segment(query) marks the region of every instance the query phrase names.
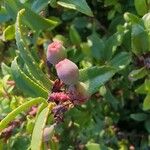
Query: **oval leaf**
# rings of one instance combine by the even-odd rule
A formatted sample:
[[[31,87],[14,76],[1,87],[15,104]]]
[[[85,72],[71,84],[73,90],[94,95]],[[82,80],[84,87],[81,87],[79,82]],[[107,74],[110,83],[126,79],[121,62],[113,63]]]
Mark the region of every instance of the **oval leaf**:
[[[93,14],[91,10],[86,1],[87,0],[59,0],[57,3],[62,6],[67,8],[76,10],[85,14],[89,16],[93,17]]]
[[[138,121],[143,121],[147,119],[147,114],[143,113],[134,113],[136,114],[131,114],[130,117],[135,120]]]
[[[150,109],[150,94],[148,94],[144,100],[143,105],[143,110],[145,110],[145,111]]]
[[[110,61],[109,65],[113,67],[118,70],[124,69],[131,61],[131,57],[129,53],[126,52],[122,52],[118,54]]]
[[[81,70],[80,71],[80,81],[84,82],[86,85],[90,94],[94,94],[95,92],[99,90],[99,87],[106,83],[115,73],[117,71],[110,67],[91,67],[93,68],[89,68]]]

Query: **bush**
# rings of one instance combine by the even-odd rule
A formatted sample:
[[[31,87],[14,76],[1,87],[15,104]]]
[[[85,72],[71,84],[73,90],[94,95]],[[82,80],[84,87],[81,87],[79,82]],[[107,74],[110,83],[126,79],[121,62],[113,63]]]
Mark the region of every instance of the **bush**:
[[[150,25],[149,0],[111,0],[31,0],[4,0],[0,2],[0,29],[1,33],[0,44],[0,59],[1,63],[0,80],[0,120],[0,149],[29,150],[59,149],[64,150],[69,149],[86,150],[146,150],[150,149],[150,119],[150,33]]]

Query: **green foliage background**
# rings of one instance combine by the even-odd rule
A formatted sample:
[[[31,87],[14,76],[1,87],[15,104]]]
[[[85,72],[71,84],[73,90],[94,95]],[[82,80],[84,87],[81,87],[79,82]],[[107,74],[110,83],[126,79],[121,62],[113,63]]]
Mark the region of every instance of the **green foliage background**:
[[[23,150],[37,150],[46,149],[46,145],[43,141],[43,128],[54,123],[53,117],[50,113],[53,106],[51,103],[47,103],[48,94],[51,90],[54,81],[57,77],[54,69],[49,70],[46,64],[46,49],[49,43],[56,39],[62,41],[67,50],[68,58],[77,64],[80,70],[80,81],[84,82],[92,96],[85,104],[73,108],[66,113],[64,122],[55,127],[53,137],[49,140],[48,145],[53,150],[73,150],[75,149],[80,150],[84,149],[91,150],[146,150],[150,149],[150,78],[149,74],[150,66],[150,1],[148,0],[50,0],[0,0],[0,60],[1,64],[0,77],[0,132],[10,125],[10,122],[17,119],[23,119],[20,126],[14,129],[12,134],[8,139],[0,137],[0,149]],[[38,111],[35,117],[30,115],[28,113],[31,106],[38,106]]]

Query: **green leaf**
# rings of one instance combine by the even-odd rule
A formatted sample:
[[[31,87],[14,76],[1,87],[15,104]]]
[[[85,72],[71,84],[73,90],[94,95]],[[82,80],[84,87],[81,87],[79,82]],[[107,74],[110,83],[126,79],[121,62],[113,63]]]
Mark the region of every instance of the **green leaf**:
[[[116,50],[119,45],[120,47],[122,40],[123,34],[121,34],[118,32],[114,34],[108,38],[105,42],[105,46],[104,53],[105,51],[104,55],[106,56],[104,56],[105,60],[109,60],[112,56]]]
[[[142,78],[146,76],[148,72],[147,71],[145,67],[141,68],[136,70],[134,70],[129,74],[129,78],[133,81],[135,81]]]
[[[74,26],[71,26],[69,30],[69,34],[71,42],[76,45],[80,45],[81,41],[81,38],[78,32],[75,28]]]
[[[88,37],[88,42],[91,47],[93,57],[97,59],[98,60],[102,60],[106,59],[104,58],[105,56],[105,51],[104,46],[105,48],[104,41],[103,40],[99,38],[98,34],[95,32],[93,34]]]
[[[14,147],[11,149],[15,150],[19,150],[21,146],[21,150],[28,150],[30,139],[29,141],[29,137],[28,139],[27,136],[23,134],[21,135],[16,135],[18,134],[14,135],[14,139],[15,139],[13,143],[13,146],[10,147]]]
[[[38,97],[40,96],[41,97],[47,98],[48,94],[48,91],[47,91],[40,86],[32,80],[23,72],[19,66],[18,67],[17,61],[15,58],[14,61],[13,61],[11,66],[12,74],[13,77],[18,87],[24,92],[31,96]]]
[[[111,105],[114,110],[117,110],[119,102],[113,95],[109,89],[104,86],[105,87],[100,87],[103,88],[99,90],[103,90],[103,94],[102,95]],[[100,92],[101,94],[101,91]]]
[[[131,13],[127,12],[124,14],[124,18],[126,22],[131,22],[132,24],[136,24],[142,22],[140,21],[142,20],[135,15]]]
[[[121,52],[117,54],[108,64],[118,70],[124,69],[131,61],[131,57],[129,53],[125,52]]]
[[[93,17],[93,14],[91,10],[86,1],[87,0],[59,0],[57,3],[62,6],[67,8],[76,10],[85,14],[89,16]]]
[[[105,67],[105,66],[103,67],[93,67],[80,70],[80,81],[84,82],[86,85],[88,89],[88,92],[91,94],[93,94],[99,90],[100,86],[101,86],[106,83],[110,78],[111,80],[111,77],[115,74],[116,70],[114,70],[114,69],[110,67]]]
[[[150,18],[149,20],[150,16],[150,13],[145,14],[142,18],[142,19],[144,22],[145,28],[148,30],[150,30]]]
[[[37,119],[35,123],[35,124],[32,135],[31,146],[31,150],[41,150],[42,143],[43,139],[43,130],[45,126],[49,113],[50,110],[49,107],[46,107],[46,108],[42,110]]]
[[[146,98],[144,99],[143,106],[143,110],[145,111],[150,109],[150,94],[147,94]]]
[[[150,132],[150,119],[149,119],[145,121],[145,127],[149,134]]]
[[[136,89],[135,92],[141,94],[147,94],[148,92],[148,91],[145,86],[145,83],[144,83]]]
[[[135,7],[138,14],[142,16],[148,12],[148,8],[146,0],[134,0]]]
[[[94,143],[88,142],[86,145],[87,150],[100,150],[100,145],[98,143]]]
[[[26,102],[14,110],[5,117],[0,123],[0,132],[5,128],[6,128],[9,123],[14,120],[17,115],[24,111],[25,111],[31,107],[31,106],[36,105],[42,103],[47,103],[45,99],[41,98],[38,98],[31,100],[27,102]]]
[[[50,0],[35,0],[32,5],[32,9],[34,12],[38,12],[38,13],[44,9],[42,8],[46,8],[44,7],[48,6],[49,1],[52,1]]]
[[[36,30],[34,31],[38,32],[42,30],[50,29],[50,30],[57,26],[60,22],[59,22],[52,20],[45,19],[43,18],[39,15],[35,13],[27,7],[18,1],[10,0],[5,0],[5,2],[6,8],[9,13],[14,20],[16,19],[17,14],[20,10],[24,8],[27,11],[22,12],[23,14],[23,16],[22,21],[33,30]]]
[[[146,79],[145,82],[145,88],[149,93],[150,91],[150,80]]]
[[[105,0],[104,3],[105,7],[106,6],[116,5],[118,3],[116,2],[118,1],[114,0],[109,1],[111,0]]]
[[[91,57],[91,50],[89,44],[86,42],[84,42],[80,44],[81,49],[83,54],[86,56]]]
[[[130,117],[135,120],[138,121],[143,121],[147,119],[147,114],[143,113],[134,113],[136,114],[131,114]]]
[[[137,56],[138,55],[142,53],[147,52],[149,49],[149,39],[148,34],[145,30],[144,27],[139,24],[134,24],[132,27],[132,35],[131,33],[132,37],[131,35],[132,44],[132,48],[133,54],[134,52]]]
[[[4,30],[3,35],[4,40],[7,40],[5,41],[10,40],[11,40],[15,38],[15,26],[14,25],[10,25]]]
[[[5,75],[11,74],[11,68],[6,65],[5,63],[1,63],[1,70],[4,76]]]
[[[16,24],[16,40],[18,48],[20,52],[20,54],[24,61],[28,67],[30,72],[31,72],[31,74],[36,80],[39,85],[43,85],[44,88],[48,90],[51,88],[52,84],[52,83],[49,79],[42,71],[39,67],[37,63],[35,61],[30,52],[28,47],[27,46],[26,41],[24,39],[22,28],[21,29],[22,24],[21,19],[24,14],[25,10],[21,10],[18,14]]]
[[[5,7],[1,7],[0,10],[0,23],[2,23],[7,21],[11,18],[10,17]]]
[[[89,119],[90,121],[91,116],[90,112],[86,111],[83,111],[79,110],[80,108],[79,109],[75,108],[70,110],[68,110],[70,111],[66,113],[65,117],[67,117],[71,116],[72,119],[75,120],[75,121],[81,129],[82,128],[83,128],[89,124]]]

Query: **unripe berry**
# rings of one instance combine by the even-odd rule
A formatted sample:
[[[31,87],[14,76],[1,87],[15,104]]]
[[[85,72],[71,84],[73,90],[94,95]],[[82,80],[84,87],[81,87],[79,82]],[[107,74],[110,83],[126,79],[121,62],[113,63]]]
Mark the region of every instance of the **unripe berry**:
[[[77,83],[78,83],[79,77],[79,70],[76,64],[71,61],[67,59],[65,59],[61,61],[57,64],[55,66],[57,73],[58,76],[60,80],[61,80],[67,85],[73,85]]]
[[[90,97],[90,95],[86,86],[83,82],[79,82],[75,85],[70,85],[68,89],[69,97],[72,99],[73,103],[79,105],[77,104],[82,104],[87,101]]]
[[[51,138],[53,136],[54,130],[56,124],[53,124],[53,125],[45,127],[43,131],[43,138],[44,142],[48,142]]]
[[[66,54],[65,49],[60,41],[55,41],[49,45],[47,51],[47,61],[52,64],[55,65],[62,60],[66,58]]]

